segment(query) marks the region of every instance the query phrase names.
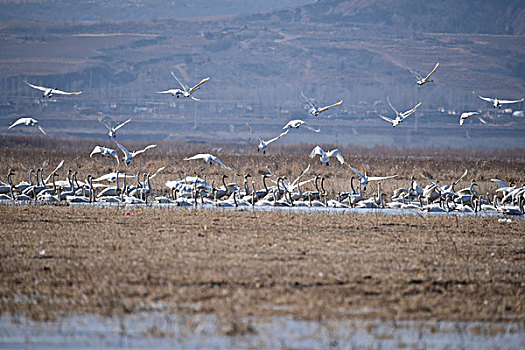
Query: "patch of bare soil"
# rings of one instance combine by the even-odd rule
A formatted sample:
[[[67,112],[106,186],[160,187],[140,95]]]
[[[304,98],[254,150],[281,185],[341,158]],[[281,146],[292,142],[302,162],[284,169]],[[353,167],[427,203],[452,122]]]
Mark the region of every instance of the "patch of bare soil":
[[[2,206],[0,214],[0,313],[22,314],[44,320],[72,313],[92,313],[111,315],[147,310],[148,306],[159,302],[171,311],[191,304],[194,311],[216,313],[221,318],[234,319],[240,316],[285,313],[308,319],[341,318],[369,309],[367,316],[384,318],[462,320],[525,321],[524,293],[525,285],[525,221],[518,219],[510,223],[500,223],[494,218],[421,217],[299,214],[170,210],[132,210],[131,215],[124,215],[128,209],[39,206]],[[234,322],[232,332],[250,331],[236,328]]]

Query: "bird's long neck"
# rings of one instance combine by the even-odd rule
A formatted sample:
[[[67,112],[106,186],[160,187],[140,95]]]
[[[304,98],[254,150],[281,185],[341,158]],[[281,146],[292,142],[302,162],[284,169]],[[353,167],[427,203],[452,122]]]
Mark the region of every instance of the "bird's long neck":
[[[76,181],[76,171],[71,177],[71,184],[70,188],[73,193],[75,191]]]
[[[77,178],[77,174],[75,171],[74,176],[74,182],[77,188],[80,188],[81,187],[78,182]]]
[[[249,195],[249,188],[247,178],[247,176],[245,176],[244,179],[244,187],[246,195]]]
[[[67,180],[70,188],[72,188],[73,187],[71,178],[72,174],[71,170],[72,169],[68,170],[67,176]]]
[[[121,192],[124,194],[127,188],[127,178],[125,175],[123,181],[123,186],[124,190]]]
[[[12,179],[12,174],[13,173],[9,172],[7,178],[8,180],[8,184],[11,186],[13,186]]]
[[[33,169],[30,169],[29,172],[29,180],[30,186],[33,186],[33,179],[32,181],[33,173]]]
[[[355,188],[354,185],[354,178],[352,175],[350,183],[351,185],[352,194],[356,194]]]
[[[222,178],[222,182],[224,186],[225,189],[227,189],[227,186],[225,181],[226,175],[223,175]]]
[[[92,198],[94,197],[94,194],[92,180],[92,176],[90,175],[88,176],[89,190],[89,201],[92,202]]]
[[[324,179],[325,181],[324,175],[321,179],[321,187],[323,194],[326,194],[326,192],[324,188]]]
[[[36,180],[36,186],[39,186],[40,184],[40,169],[37,169],[36,176],[35,174]]]
[[[266,175],[263,175],[263,185],[265,189],[266,193],[267,195],[269,191],[266,183]]]
[[[195,204],[196,206],[197,196],[197,178],[195,175],[195,179],[193,185],[194,194]]]

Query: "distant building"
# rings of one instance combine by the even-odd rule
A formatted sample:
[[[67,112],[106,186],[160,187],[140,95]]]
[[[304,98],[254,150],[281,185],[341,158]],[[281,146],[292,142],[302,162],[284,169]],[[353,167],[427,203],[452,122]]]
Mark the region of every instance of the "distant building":
[[[146,107],[140,107],[136,106],[135,108],[134,106],[133,112],[136,113],[143,113],[148,111],[148,108]]]

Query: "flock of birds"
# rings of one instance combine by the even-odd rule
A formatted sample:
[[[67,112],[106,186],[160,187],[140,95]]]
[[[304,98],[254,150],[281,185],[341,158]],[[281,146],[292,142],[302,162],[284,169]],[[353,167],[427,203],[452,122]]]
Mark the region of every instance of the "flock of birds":
[[[510,185],[498,179],[491,179],[498,187],[491,195],[484,196],[478,193],[476,180],[472,180],[469,186],[456,191],[456,186],[466,177],[467,170],[461,177],[447,185],[442,186],[421,174],[428,184],[422,188],[412,176],[409,186],[396,188],[391,195],[382,192],[381,182],[398,176],[368,176],[347,165],[355,175],[350,178],[348,190],[333,194],[330,199],[325,188],[326,178],[318,175],[305,179],[310,169],[310,165],[296,178],[290,182],[286,176],[277,176],[270,171],[262,176],[263,189],[256,189],[254,181],[250,181],[251,174],[244,175],[244,181],[239,185],[236,172],[233,182],[225,182],[229,175],[223,175],[216,186],[215,180],[208,182],[207,177],[185,176],[179,180],[170,180],[165,183],[166,191],[156,191],[150,183],[165,167],[161,167],[153,174],[131,175],[117,171],[95,178],[91,174],[83,181],[77,179],[77,171],[68,170],[66,179],[58,180],[58,171],[65,162],[61,161],[55,169],[44,179],[44,169],[25,169],[28,173],[28,181],[13,182],[15,171],[10,168],[7,177],[7,183],[0,181],[0,201],[8,202],[63,203],[78,203],[161,204],[181,207],[238,208],[256,207],[333,208],[366,208],[373,209],[384,208],[433,212],[492,212],[510,215],[523,215],[525,200],[525,185],[521,186]],[[216,162],[222,167],[231,170],[216,157],[208,154],[199,154],[183,160],[202,160],[209,163]],[[366,188],[372,182],[377,182],[377,190],[370,197],[366,197]],[[311,189],[304,190],[307,184],[312,184]],[[345,165],[341,157],[337,158]],[[158,195],[162,192],[166,195]]]
[[[345,162],[342,153],[337,149],[326,151],[317,145],[310,153],[310,158],[319,157],[319,161],[328,166],[331,158],[348,167],[353,173],[348,191],[337,193],[330,200],[325,189],[325,178],[317,176],[302,180],[308,173],[310,165],[292,183],[285,177],[277,176],[270,172],[262,177],[264,189],[256,189],[254,181],[248,182],[250,174],[246,174],[242,185],[237,182],[237,173],[233,182],[226,183],[227,175],[223,175],[217,187],[214,181],[208,182],[207,177],[190,176],[165,182],[169,192],[166,196],[156,196],[150,181],[166,167],[161,167],[153,174],[134,172],[131,168],[131,162],[137,156],[157,146],[153,144],[142,149],[130,152],[116,140],[118,130],[130,123],[129,119],[115,126],[106,120],[100,119],[109,137],[124,155],[120,159],[116,149],[98,145],[93,148],[90,157],[97,155],[114,158],[118,169],[122,161],[127,170],[123,173],[118,171],[95,178],[91,174],[83,181],[77,180],[77,173],[69,169],[66,180],[57,180],[59,170],[63,165],[63,160],[44,180],[44,169],[25,169],[29,175],[29,181],[13,183],[14,169],[9,169],[6,183],[0,180],[0,201],[19,201],[89,203],[100,202],[138,204],[152,202],[185,206],[245,207],[249,206],[292,207],[377,208],[417,209],[432,212],[451,212],[497,211],[507,214],[522,214],[525,201],[525,186],[510,186],[499,179],[492,179],[499,187],[491,198],[488,194],[485,198],[477,192],[475,179],[465,188],[456,191],[455,187],[467,175],[466,171],[459,179],[448,185],[442,186],[428,178],[429,184],[422,188],[413,178],[407,188],[397,188],[390,197],[381,191],[381,182],[398,176],[371,176],[363,174]],[[267,140],[261,138],[247,122],[246,127],[260,140],[256,150],[266,153],[268,146],[285,136],[293,129],[304,127],[316,133],[321,131],[298,119],[287,123],[280,134]],[[158,92],[160,94],[169,94],[178,98],[182,97],[201,101],[193,95],[210,79],[205,78],[191,88],[182,83],[172,71],[171,74],[181,87]],[[396,126],[414,113],[421,103],[404,112],[399,112],[387,98],[387,102],[396,115],[392,118],[378,114],[380,118]],[[234,171],[214,155],[201,153],[183,159],[187,161],[203,161],[211,165],[215,163],[227,170]],[[301,93],[309,107],[309,114],[316,116],[343,103],[342,99],[334,104],[321,107]],[[43,92],[43,98],[49,98],[54,95],[78,95],[82,92],[70,92],[25,83],[31,87]],[[425,78],[409,68],[419,86],[433,82],[430,78],[440,66],[438,62]],[[46,134],[36,119],[27,117],[16,120],[8,129],[21,125],[36,127]],[[476,95],[481,99],[490,102],[496,109],[505,104],[521,102],[524,100],[503,100]],[[370,182],[377,182],[377,192],[371,197],[365,197],[366,189]],[[468,118],[480,115],[476,112],[464,112],[460,118],[460,125]],[[315,190],[302,191],[309,182],[315,186]],[[108,180],[108,185],[101,183]]]

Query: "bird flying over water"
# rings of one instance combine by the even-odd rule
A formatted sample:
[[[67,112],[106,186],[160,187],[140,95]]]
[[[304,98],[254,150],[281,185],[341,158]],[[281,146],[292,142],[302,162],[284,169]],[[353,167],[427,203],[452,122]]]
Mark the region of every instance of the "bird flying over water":
[[[223,167],[229,170],[233,170],[232,169],[223,164],[219,158],[210,154],[198,154],[191,157],[184,158],[184,160],[194,160],[201,159],[205,162],[211,165],[213,161],[217,163]]]
[[[309,112],[310,115],[317,116],[322,113],[331,108],[339,105],[342,104],[343,100],[341,100],[331,105],[326,106],[324,107],[320,107],[314,102],[310,99],[305,96],[303,92],[301,92],[302,97],[303,97],[310,107]]]
[[[388,97],[387,98],[388,103],[393,110],[396,114],[396,116],[394,119],[378,114],[379,117],[386,121],[390,122],[392,125],[394,127],[398,125],[403,122],[406,118],[415,112],[417,108],[421,105],[421,102],[419,103],[411,109],[401,113],[396,110],[391,103]]]
[[[262,151],[264,155],[266,150],[269,144],[276,141],[286,135],[290,130],[291,129],[288,129],[276,137],[273,138],[268,140],[264,140],[259,137],[256,132],[252,129],[248,123],[246,123],[246,125],[251,132],[258,138],[260,142],[258,146],[258,151]]]
[[[44,92],[43,94],[43,98],[47,97],[50,98],[55,94],[60,95],[78,95],[82,93],[83,92],[67,92],[53,88],[44,87],[31,84],[29,82],[25,81],[24,81],[26,84],[33,88]]]
[[[112,156],[116,159],[118,164],[119,164],[119,161],[117,151],[113,149],[108,148],[101,146],[95,146],[93,150],[90,155],[91,158],[94,154],[100,154],[103,156],[108,156],[106,157]]]
[[[346,164],[358,177],[359,175],[361,186],[362,184],[365,188],[366,187],[369,181],[382,181],[382,180],[394,178],[398,176],[396,173],[396,175],[379,177],[375,176],[376,177],[371,176],[367,176],[367,175],[366,171],[364,175],[359,172],[350,166],[351,165]]]
[[[179,84],[180,85],[182,89],[171,89],[163,91],[157,92],[159,94],[170,94],[178,98],[181,96],[188,98],[188,97],[196,101],[201,101],[191,95],[197,90],[201,88],[199,87],[210,79],[209,77],[202,79],[199,83],[194,86],[190,88],[186,85],[181,82],[173,72],[171,72],[171,74]]]
[[[340,151],[337,149],[332,150],[328,152],[325,152],[320,146],[316,146],[312,151],[310,154],[310,158],[314,158],[317,155],[321,156],[320,157],[320,161],[328,166],[329,165],[329,161],[331,157],[336,157],[337,160],[342,164],[344,164],[344,160],[342,155]]]
[[[304,125],[304,127],[314,132],[320,132],[320,129],[316,129],[312,127],[306,122],[302,120],[292,120],[290,121],[281,129],[286,130],[291,128],[295,128],[298,129],[299,127]]]
[[[136,177],[132,175],[127,175],[123,173],[119,172],[113,172],[101,176],[92,180],[93,181],[97,182],[102,181],[114,182],[117,178],[118,175],[118,178],[132,178]]]
[[[463,125],[464,121],[469,118],[475,116],[477,116],[480,121],[484,124],[487,122],[480,117],[478,112],[464,112],[466,113],[462,113],[459,120],[459,124],[462,125]]]
[[[433,82],[433,80],[429,80],[430,76],[434,74],[439,66],[439,62],[438,62],[433,69],[427,76],[423,78],[420,74],[411,69],[407,67],[407,68],[410,72],[417,80],[417,84],[420,86],[425,85],[423,84]]]
[[[100,121],[108,130],[108,134],[109,138],[116,138],[116,131],[131,121],[131,119],[129,119],[114,127],[113,127],[104,120],[103,119],[99,119],[99,123]]]
[[[117,142],[115,142],[124,154],[123,161],[125,161],[128,165],[134,157],[150,149],[157,147],[155,144],[146,146],[144,149],[131,152],[130,152],[123,146]]]
[[[503,100],[496,98],[494,98],[484,97],[477,94],[473,91],[472,93],[479,98],[490,103],[492,103],[493,107],[496,108],[501,109],[502,105],[505,104],[509,104],[523,102],[525,99],[523,98],[519,100]]]
[[[43,134],[47,134],[46,133],[39,124],[37,120],[33,118],[28,117],[24,117],[16,120],[13,124],[8,127],[8,129],[10,129],[16,126],[23,125],[28,126],[32,126],[37,127]]]
[[[44,184],[48,184],[50,179],[51,179],[54,174],[63,166],[64,162],[64,160],[62,160],[57,166],[48,176],[44,181]]]

